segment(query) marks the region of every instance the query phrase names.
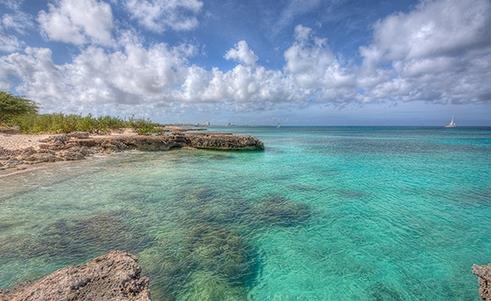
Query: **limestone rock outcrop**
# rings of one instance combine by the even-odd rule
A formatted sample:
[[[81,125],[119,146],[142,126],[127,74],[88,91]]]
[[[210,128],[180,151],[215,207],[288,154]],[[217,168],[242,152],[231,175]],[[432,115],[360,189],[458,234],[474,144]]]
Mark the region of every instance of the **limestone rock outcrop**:
[[[491,264],[487,264],[489,265],[481,266],[477,265],[473,265],[472,270],[474,274],[478,277],[479,283],[480,289],[479,287],[479,292],[482,299],[487,301],[491,301]]]
[[[148,277],[141,277],[141,268],[138,263],[136,257],[128,253],[119,251],[112,251],[104,255],[96,258],[80,266],[63,268],[34,282],[21,285],[9,291],[0,291],[0,301],[91,301],[95,300],[116,301],[150,301],[149,282]]]
[[[43,140],[38,150],[31,147],[19,150],[8,150],[0,147],[0,170],[12,168],[22,169],[29,165],[47,162],[80,160],[92,155],[99,153],[106,153],[119,152],[127,150],[156,151],[165,151],[177,148],[188,147],[200,149],[221,150],[264,150],[264,145],[260,140],[251,136],[236,135],[220,133],[184,132],[175,131],[168,133],[154,136],[136,135],[92,136],[89,133],[79,132],[51,136]]]
[[[188,142],[188,146],[195,148],[204,149],[227,150],[260,150],[264,149],[264,145],[260,140],[256,138],[251,136],[247,136],[227,134],[217,133],[218,134],[202,133],[195,133],[193,134],[187,134],[186,138]]]

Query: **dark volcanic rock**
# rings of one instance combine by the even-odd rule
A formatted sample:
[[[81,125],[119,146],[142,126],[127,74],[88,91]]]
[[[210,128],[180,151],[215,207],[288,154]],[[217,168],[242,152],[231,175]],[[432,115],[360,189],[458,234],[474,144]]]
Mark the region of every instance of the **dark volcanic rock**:
[[[472,270],[474,274],[478,277],[480,286],[479,291],[481,298],[488,301],[491,301],[491,264],[489,264],[485,266],[473,265]]]
[[[59,270],[32,283],[19,286],[10,291],[0,292],[0,301],[70,301],[74,300],[81,301],[103,300],[108,301],[150,301],[150,295],[148,287],[149,282],[148,277],[141,277],[141,268],[138,263],[136,257],[128,253],[119,251],[112,251],[107,254],[96,258],[80,266],[64,268]]]

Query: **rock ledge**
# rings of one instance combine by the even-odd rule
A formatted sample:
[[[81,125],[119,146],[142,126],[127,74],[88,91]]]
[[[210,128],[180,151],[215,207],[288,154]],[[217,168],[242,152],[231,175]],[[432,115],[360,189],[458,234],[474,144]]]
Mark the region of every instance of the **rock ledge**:
[[[480,295],[483,300],[491,301],[491,264],[487,264],[489,265],[481,266],[477,265],[473,265],[472,270],[474,274],[478,277],[480,286],[479,291]]]
[[[251,151],[265,149],[261,140],[251,136],[235,135],[223,133],[206,133],[188,132],[184,133],[178,132],[174,132],[162,135],[151,136],[137,135],[92,136],[84,132],[74,132],[74,133],[55,135],[43,140],[38,149],[31,147],[18,150],[9,150],[0,147],[0,170],[12,168],[23,169],[30,165],[47,162],[81,160],[93,154],[118,152],[128,150],[155,151],[166,151],[172,149],[187,147],[199,149],[220,150],[236,151],[241,150]]]
[[[128,253],[120,251],[111,251],[105,255],[95,258],[80,266],[63,268],[34,282],[21,285],[9,291],[0,291],[0,301],[93,301],[97,300],[114,301],[150,301],[149,284],[148,277],[141,277],[141,268],[137,262],[136,257]]]

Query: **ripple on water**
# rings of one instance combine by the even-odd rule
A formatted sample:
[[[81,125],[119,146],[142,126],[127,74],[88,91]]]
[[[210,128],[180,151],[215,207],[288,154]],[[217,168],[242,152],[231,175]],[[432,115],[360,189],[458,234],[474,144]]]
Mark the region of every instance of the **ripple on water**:
[[[487,264],[491,259],[490,145],[490,130],[460,129],[456,131],[358,128],[274,129],[248,128],[242,130],[264,137],[268,149],[262,153],[226,153],[185,150],[156,153],[126,153],[20,174],[13,178],[0,178],[0,287],[5,288],[19,281],[34,279],[67,265],[80,263],[113,248],[123,248],[138,255],[144,271],[151,276],[151,288],[154,299],[183,300],[376,300],[477,300],[477,283],[469,268],[474,263]]]

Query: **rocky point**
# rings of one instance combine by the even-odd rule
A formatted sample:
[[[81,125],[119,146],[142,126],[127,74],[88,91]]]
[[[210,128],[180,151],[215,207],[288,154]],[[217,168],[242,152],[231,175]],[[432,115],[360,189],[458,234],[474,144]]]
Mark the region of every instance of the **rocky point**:
[[[88,133],[84,132],[76,132],[67,134],[53,135],[42,141],[38,149],[31,147],[18,150],[10,150],[0,147],[0,170],[12,168],[22,169],[33,164],[48,162],[79,160],[98,153],[106,153],[119,152],[127,150],[156,151],[166,151],[172,149],[187,147],[199,149],[222,150],[264,150],[264,145],[260,140],[251,136],[236,135],[224,133],[180,132],[173,132],[155,136],[149,135],[125,135],[103,136],[92,136]]]

